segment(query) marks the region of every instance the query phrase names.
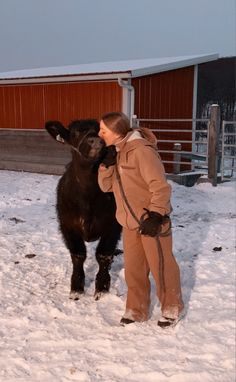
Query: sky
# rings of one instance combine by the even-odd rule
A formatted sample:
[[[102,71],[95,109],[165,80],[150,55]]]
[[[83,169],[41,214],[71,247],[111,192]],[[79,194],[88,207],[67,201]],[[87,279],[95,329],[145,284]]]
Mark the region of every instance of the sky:
[[[221,56],[236,56],[236,0],[99,0],[0,0],[0,72],[13,70],[55,66],[74,65],[84,63],[160,57],[180,56],[184,55],[217,53]]]
[[[72,381],[93,382],[231,382],[235,380],[235,223],[236,214],[235,193],[235,182],[226,182],[213,188],[209,182],[187,187],[170,182],[172,189],[174,254],[180,266],[185,315],[175,328],[164,330],[157,326],[160,310],[152,277],[150,317],[148,321],[121,327],[119,321],[124,312],[127,289],[125,285],[123,255],[116,256],[111,267],[111,292],[94,301],[95,276],[98,268],[95,258],[95,249],[97,242],[87,243],[87,258],[85,262],[85,294],[77,301],[69,300],[70,280],[72,269],[71,259],[59,233],[55,207],[56,187],[60,176],[6,171],[0,171],[0,245],[1,251],[0,274],[0,380],[6,382],[67,382]],[[119,246],[122,250],[122,241]]]

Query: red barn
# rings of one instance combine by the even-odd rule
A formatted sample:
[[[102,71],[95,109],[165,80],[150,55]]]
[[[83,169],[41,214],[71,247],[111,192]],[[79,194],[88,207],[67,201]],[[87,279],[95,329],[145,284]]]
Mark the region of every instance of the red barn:
[[[208,55],[150,59],[88,64],[51,68],[46,68],[0,73],[0,169],[21,170],[48,173],[62,173],[64,166],[69,159],[69,152],[67,148],[52,141],[44,130],[45,120],[58,120],[67,125],[72,119],[91,118],[99,118],[108,111],[124,111],[130,118],[134,115],[142,119],[164,119],[185,118],[191,119],[196,117],[197,81],[197,72],[198,64],[216,60],[218,55]],[[184,139],[191,141],[192,133],[183,133]],[[180,123],[176,128],[186,130],[186,125]],[[149,124],[145,125],[152,128],[158,128],[158,124]],[[173,129],[173,124],[166,123],[165,128]],[[168,141],[168,132],[165,137]],[[169,147],[167,142],[164,147]]]

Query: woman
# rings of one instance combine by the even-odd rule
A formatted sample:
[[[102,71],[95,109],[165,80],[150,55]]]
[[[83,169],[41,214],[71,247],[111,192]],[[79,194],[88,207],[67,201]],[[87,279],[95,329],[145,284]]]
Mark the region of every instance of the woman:
[[[98,181],[101,189],[105,192],[114,192],[117,208],[116,215],[118,222],[123,226],[123,235],[125,278],[127,285],[127,293],[126,310],[120,322],[123,326],[137,321],[141,322],[149,319],[150,293],[149,273],[151,272],[155,281],[157,293],[161,306],[162,315],[158,321],[158,326],[165,328],[174,326],[180,318],[183,307],[181,292],[179,267],[172,253],[172,239],[170,219],[171,206],[170,202],[171,188],[166,179],[163,166],[156,147],[148,140],[143,137],[140,131],[131,129],[129,120],[123,113],[113,112],[104,115],[100,122],[99,136],[106,142],[107,152],[99,169]]]

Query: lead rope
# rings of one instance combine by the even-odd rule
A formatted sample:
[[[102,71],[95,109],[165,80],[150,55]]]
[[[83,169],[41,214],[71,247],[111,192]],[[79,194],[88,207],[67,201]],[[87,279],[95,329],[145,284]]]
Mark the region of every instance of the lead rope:
[[[168,228],[165,232],[157,234],[155,237],[156,239],[159,256],[159,268],[160,288],[160,298],[162,305],[164,304],[164,300],[166,289],[165,285],[164,272],[164,256],[162,248],[159,237],[160,236],[165,237],[163,236],[168,236],[171,230],[171,222],[169,218],[170,223]],[[139,219],[138,219],[129,203],[127,198],[122,184],[120,175],[118,169],[117,162],[115,165],[115,170],[116,178],[118,182],[122,197],[128,208],[128,209],[132,216],[138,224],[139,227],[141,222]],[[145,214],[143,215],[142,215],[141,219],[144,219]]]

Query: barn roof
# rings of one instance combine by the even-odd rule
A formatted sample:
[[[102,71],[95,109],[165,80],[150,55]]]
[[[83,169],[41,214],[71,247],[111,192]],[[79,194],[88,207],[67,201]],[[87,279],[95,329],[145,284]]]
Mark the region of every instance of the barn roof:
[[[71,77],[76,76],[78,81],[78,76],[84,77],[92,75],[95,78],[124,78],[138,77],[156,73],[194,65],[218,59],[218,54],[207,54],[205,55],[197,55],[173,57],[155,58],[122,61],[118,61],[72,65],[53,67],[29,69],[5,72],[0,73],[0,83],[18,82],[20,80],[38,80],[47,78],[56,81],[61,78],[70,77],[67,79],[71,80]]]

